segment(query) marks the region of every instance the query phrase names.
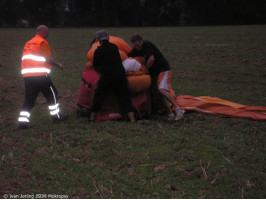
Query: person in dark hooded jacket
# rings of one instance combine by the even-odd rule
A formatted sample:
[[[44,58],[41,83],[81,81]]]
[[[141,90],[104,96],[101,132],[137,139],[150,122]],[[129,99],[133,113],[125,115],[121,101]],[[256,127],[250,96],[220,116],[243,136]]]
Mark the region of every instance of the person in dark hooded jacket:
[[[134,111],[129,94],[127,86],[127,80],[125,70],[122,63],[118,48],[115,44],[109,42],[109,38],[108,34],[105,30],[101,30],[97,32],[95,36],[96,40],[100,42],[100,46],[95,50],[93,58],[93,67],[101,76],[98,82],[98,86],[95,92],[93,101],[93,105],[91,111],[90,121],[94,121],[97,113],[100,109],[107,95],[112,91],[117,99],[120,107],[120,111],[123,113],[127,113],[128,117],[131,122],[135,122]]]

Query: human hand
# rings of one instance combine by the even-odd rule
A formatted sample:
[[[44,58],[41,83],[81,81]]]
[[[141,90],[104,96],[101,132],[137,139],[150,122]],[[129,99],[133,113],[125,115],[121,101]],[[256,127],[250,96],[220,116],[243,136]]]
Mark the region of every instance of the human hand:
[[[64,68],[64,67],[60,62],[59,65],[58,65],[61,70],[65,69]]]

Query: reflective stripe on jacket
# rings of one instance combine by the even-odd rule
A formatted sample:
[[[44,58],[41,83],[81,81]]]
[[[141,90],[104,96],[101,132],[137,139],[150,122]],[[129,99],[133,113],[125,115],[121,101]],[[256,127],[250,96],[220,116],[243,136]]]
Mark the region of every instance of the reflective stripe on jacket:
[[[21,72],[24,78],[25,77],[36,76],[40,76],[47,75],[51,70],[51,65],[46,62],[46,57],[49,57],[51,53],[49,45],[45,39],[38,35],[36,35],[36,36],[26,43],[24,48],[23,50],[21,66]],[[41,45],[45,45],[47,48],[47,52],[41,52],[42,50]]]

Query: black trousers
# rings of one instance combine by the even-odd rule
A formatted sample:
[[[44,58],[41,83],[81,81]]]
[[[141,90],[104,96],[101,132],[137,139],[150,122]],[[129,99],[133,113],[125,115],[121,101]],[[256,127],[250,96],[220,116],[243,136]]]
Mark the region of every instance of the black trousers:
[[[58,103],[57,100],[57,91],[51,80],[49,76],[37,76],[35,77],[26,77],[24,78],[25,90],[25,99],[21,109],[23,111],[27,111],[29,112],[31,108],[33,108],[38,95],[41,92],[43,94],[46,99],[49,106],[51,105],[55,105]]]
[[[97,113],[100,109],[107,95],[112,91],[117,99],[119,104],[120,109],[123,114],[128,112],[132,112],[134,111],[129,94],[127,86],[127,81],[126,77],[116,78],[112,78],[112,79],[102,76],[99,80],[97,90],[96,88],[93,101],[92,112],[93,112]]]

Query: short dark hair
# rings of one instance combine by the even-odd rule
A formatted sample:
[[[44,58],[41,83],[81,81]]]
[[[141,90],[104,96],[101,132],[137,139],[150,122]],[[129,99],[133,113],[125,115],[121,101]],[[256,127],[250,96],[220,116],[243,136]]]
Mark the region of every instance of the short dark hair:
[[[131,39],[131,43],[138,41],[142,41],[143,40],[141,36],[138,34],[136,34],[132,36]]]

